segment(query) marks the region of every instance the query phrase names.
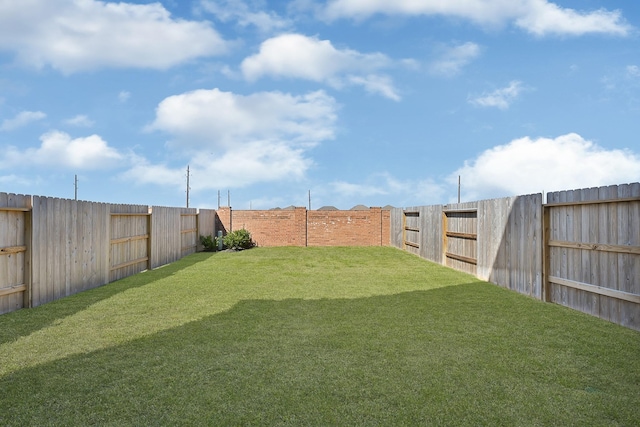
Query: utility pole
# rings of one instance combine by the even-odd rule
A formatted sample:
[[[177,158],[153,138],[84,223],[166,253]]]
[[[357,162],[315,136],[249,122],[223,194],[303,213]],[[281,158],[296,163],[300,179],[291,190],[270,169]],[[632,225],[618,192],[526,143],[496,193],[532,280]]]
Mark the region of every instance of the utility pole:
[[[218,196],[217,201],[218,211],[220,208],[220,203],[221,197],[220,190],[218,190],[217,195]]]
[[[460,203],[461,197],[461,178],[459,174],[458,179],[458,203]]]
[[[186,207],[189,208],[189,201],[190,181],[190,169],[188,164],[187,168],[186,177]]]
[[[75,194],[74,198],[77,202],[78,198],[78,178],[76,173],[74,181],[74,194]]]
[[[228,190],[228,202],[227,206],[230,207],[231,207],[230,200],[230,190]]]
[[[307,209],[311,210],[311,192],[312,191],[308,190],[308,204],[309,208]]]

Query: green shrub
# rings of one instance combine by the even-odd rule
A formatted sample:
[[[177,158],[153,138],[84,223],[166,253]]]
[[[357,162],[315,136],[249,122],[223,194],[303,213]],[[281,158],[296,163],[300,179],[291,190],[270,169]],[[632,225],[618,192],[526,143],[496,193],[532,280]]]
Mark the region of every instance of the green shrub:
[[[246,229],[242,229],[230,232],[223,237],[223,243],[226,248],[236,250],[248,249],[255,246],[250,234]]]
[[[211,235],[207,236],[200,236],[200,240],[201,244],[204,248],[205,253],[206,252],[214,252],[217,250],[218,246],[218,239],[217,237],[213,237]]]

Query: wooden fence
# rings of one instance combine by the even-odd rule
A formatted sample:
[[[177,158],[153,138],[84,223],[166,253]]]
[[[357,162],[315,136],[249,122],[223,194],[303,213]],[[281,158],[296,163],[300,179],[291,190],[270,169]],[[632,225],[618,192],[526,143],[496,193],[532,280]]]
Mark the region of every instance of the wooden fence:
[[[535,298],[564,305],[640,331],[640,183],[549,193],[545,205],[540,194],[456,204],[392,209],[390,213],[390,243],[424,258],[474,275],[482,279]],[[119,205],[0,193],[0,314],[26,307],[32,307],[174,261],[198,250],[199,235],[215,235],[215,230],[225,223],[214,210],[204,210],[136,205]]]
[[[31,197],[12,194],[0,193],[0,313],[4,313],[24,306],[25,295],[28,295],[30,278],[30,263],[31,247],[28,243],[30,239],[29,229],[24,225],[30,223],[31,209],[32,204]]]
[[[199,235],[213,235],[216,216],[215,210],[205,210],[139,205],[122,205],[0,193],[0,314],[26,307],[33,307],[175,261],[198,250]]]
[[[429,260],[472,274],[482,279],[538,299],[556,303],[594,315],[640,331],[640,183],[549,193],[545,205],[540,194],[441,206],[441,205],[393,209],[391,213],[391,244]]]
[[[545,238],[545,255],[546,299],[608,320],[640,331],[640,183],[624,185],[549,193],[545,207],[544,226],[547,231]]]

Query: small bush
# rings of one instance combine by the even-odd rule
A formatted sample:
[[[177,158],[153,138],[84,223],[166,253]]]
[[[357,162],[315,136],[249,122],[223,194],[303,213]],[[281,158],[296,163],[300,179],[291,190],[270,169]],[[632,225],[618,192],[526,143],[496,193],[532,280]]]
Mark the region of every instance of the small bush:
[[[206,252],[215,252],[217,249],[218,244],[217,242],[218,238],[217,237],[213,237],[210,235],[208,236],[200,236],[200,240],[201,244],[204,248],[205,253]]]
[[[255,246],[250,234],[246,229],[242,229],[230,232],[223,237],[223,243],[226,248],[236,250],[248,249]]]

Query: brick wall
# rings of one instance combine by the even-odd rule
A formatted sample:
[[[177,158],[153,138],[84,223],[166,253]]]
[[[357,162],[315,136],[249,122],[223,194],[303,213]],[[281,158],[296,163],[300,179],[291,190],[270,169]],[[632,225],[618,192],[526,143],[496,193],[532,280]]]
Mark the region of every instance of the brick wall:
[[[245,228],[250,232],[254,241],[260,246],[384,246],[390,245],[390,211],[375,207],[365,210],[335,211],[310,211],[303,207],[287,210],[233,210],[227,207],[218,209],[219,224],[224,233],[235,230]]]

